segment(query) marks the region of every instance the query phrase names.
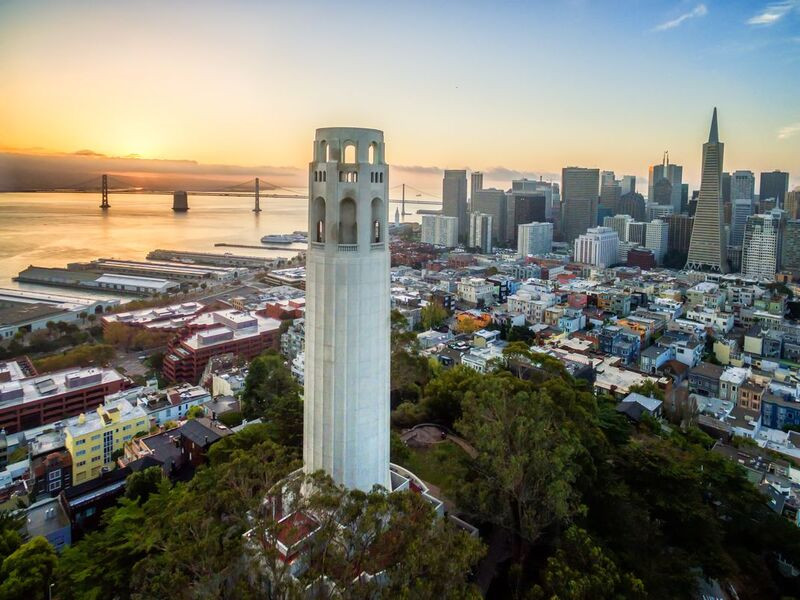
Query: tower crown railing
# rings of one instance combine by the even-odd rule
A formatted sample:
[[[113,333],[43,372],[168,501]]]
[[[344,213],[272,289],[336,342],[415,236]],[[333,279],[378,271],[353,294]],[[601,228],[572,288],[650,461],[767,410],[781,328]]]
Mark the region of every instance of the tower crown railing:
[[[358,244],[356,243],[354,244],[338,244],[338,250],[344,252],[357,252],[358,250]]]

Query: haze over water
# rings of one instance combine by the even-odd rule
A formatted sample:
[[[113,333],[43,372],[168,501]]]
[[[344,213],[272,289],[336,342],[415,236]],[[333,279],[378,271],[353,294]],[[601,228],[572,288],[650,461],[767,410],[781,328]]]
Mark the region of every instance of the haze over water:
[[[96,193],[0,193],[0,287],[44,288],[13,282],[12,278],[29,265],[65,267],[68,263],[103,258],[143,260],[152,249],[186,250],[288,258],[305,246],[301,245],[274,250],[243,248],[215,247],[216,242],[259,246],[262,235],[307,230],[307,200],[300,199],[261,198],[262,212],[257,217],[252,211],[253,197],[189,196],[189,212],[173,213],[171,196],[146,194],[109,194],[110,210],[99,210],[100,196]],[[415,214],[418,207],[407,202],[407,211]],[[419,221],[420,215],[406,215],[406,221]],[[78,295],[85,294],[80,290],[71,290],[64,293]],[[394,208],[399,205],[391,204],[390,219],[394,219]],[[57,294],[59,288],[46,288]],[[437,209],[429,205],[423,208]]]

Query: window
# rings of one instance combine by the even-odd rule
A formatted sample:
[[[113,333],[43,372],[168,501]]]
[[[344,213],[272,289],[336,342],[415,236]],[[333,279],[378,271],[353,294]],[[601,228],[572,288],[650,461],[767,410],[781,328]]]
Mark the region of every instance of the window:
[[[342,162],[352,164],[356,163],[356,146],[351,142],[346,142],[343,147],[342,156]]]
[[[97,455],[99,456],[92,457],[91,462],[93,462],[93,463],[101,460],[101,456]]]
[[[137,427],[140,427],[145,425],[145,421],[139,421],[136,423]]]
[[[52,492],[61,488],[61,482],[60,480],[58,481],[50,482],[48,486],[48,492]]]
[[[382,234],[383,212],[383,201],[379,198],[374,198],[371,203],[372,225],[372,243],[378,243],[383,241]]]
[[[321,196],[314,199],[312,206],[312,222],[314,225],[314,242],[325,243],[325,217],[326,205],[325,201]]]
[[[80,461],[77,463],[76,464],[77,467],[81,467],[85,465],[86,463],[86,461],[84,460],[82,461]]]
[[[103,437],[103,456],[104,458],[103,462],[107,463],[111,462],[111,455],[113,452],[113,448],[114,444],[113,439],[113,432],[110,430],[104,432]]]
[[[128,425],[123,426],[123,431],[126,431],[131,429],[132,427],[132,425],[130,424]]]
[[[356,205],[353,199],[346,198],[341,201],[339,211],[339,244],[357,244],[357,237]]]
[[[60,479],[61,475],[61,474],[60,470],[54,470],[56,471],[51,471],[48,476],[48,480],[52,481],[56,479]]]
[[[92,446],[91,451],[92,453],[100,451],[101,447],[101,445],[97,444],[99,445]]]
[[[101,438],[101,434],[96,434],[92,436],[91,439],[93,441],[99,440]]]
[[[78,439],[80,440],[76,440],[75,445],[77,446],[84,445],[86,441],[85,439]]]
[[[368,162],[371,164],[376,164],[377,160],[377,143],[373,142],[369,145],[368,154]]]
[[[127,435],[123,437],[123,441],[127,441],[131,439],[132,437],[132,435]]]
[[[86,454],[86,450],[84,449],[85,450],[80,450],[76,452],[76,456],[82,456]]]

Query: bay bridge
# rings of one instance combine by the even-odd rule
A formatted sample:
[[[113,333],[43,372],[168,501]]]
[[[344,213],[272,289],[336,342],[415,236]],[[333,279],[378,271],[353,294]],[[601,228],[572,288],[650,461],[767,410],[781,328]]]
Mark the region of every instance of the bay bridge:
[[[255,177],[243,182],[215,189],[207,189],[191,191],[171,191],[146,189],[135,182],[120,176],[111,174],[103,174],[81,182],[36,191],[59,192],[99,193],[101,198],[100,210],[110,210],[109,194],[136,194],[173,195],[173,210],[181,212],[188,209],[188,196],[211,196],[254,197],[253,213],[261,213],[260,198],[281,198],[297,200],[307,200],[309,195],[304,190],[285,187],[270,182],[259,177]],[[412,213],[406,212],[406,190],[415,195],[407,201],[416,204],[441,206],[441,196],[424,191],[405,183],[401,183],[390,188],[390,193],[400,194],[399,198],[390,198],[388,202],[402,205],[400,213],[405,216]]]

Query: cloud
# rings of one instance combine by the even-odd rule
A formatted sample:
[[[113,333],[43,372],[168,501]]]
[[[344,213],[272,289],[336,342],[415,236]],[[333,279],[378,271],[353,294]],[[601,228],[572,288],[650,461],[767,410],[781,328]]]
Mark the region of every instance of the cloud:
[[[694,9],[681,15],[676,18],[657,25],[654,29],[654,31],[663,31],[675,28],[682,24],[685,21],[704,16],[708,13],[707,7],[702,3],[697,5]]]
[[[391,168],[398,171],[424,175],[437,175],[442,173],[444,171],[440,167],[432,166],[408,165],[391,165]]]
[[[785,1],[769,4],[759,13],[747,20],[747,25],[762,26],[769,26],[778,22],[795,7],[799,4],[797,0],[785,0]]]
[[[800,133],[800,121],[780,128],[777,135],[778,139],[787,139],[799,133]]]

